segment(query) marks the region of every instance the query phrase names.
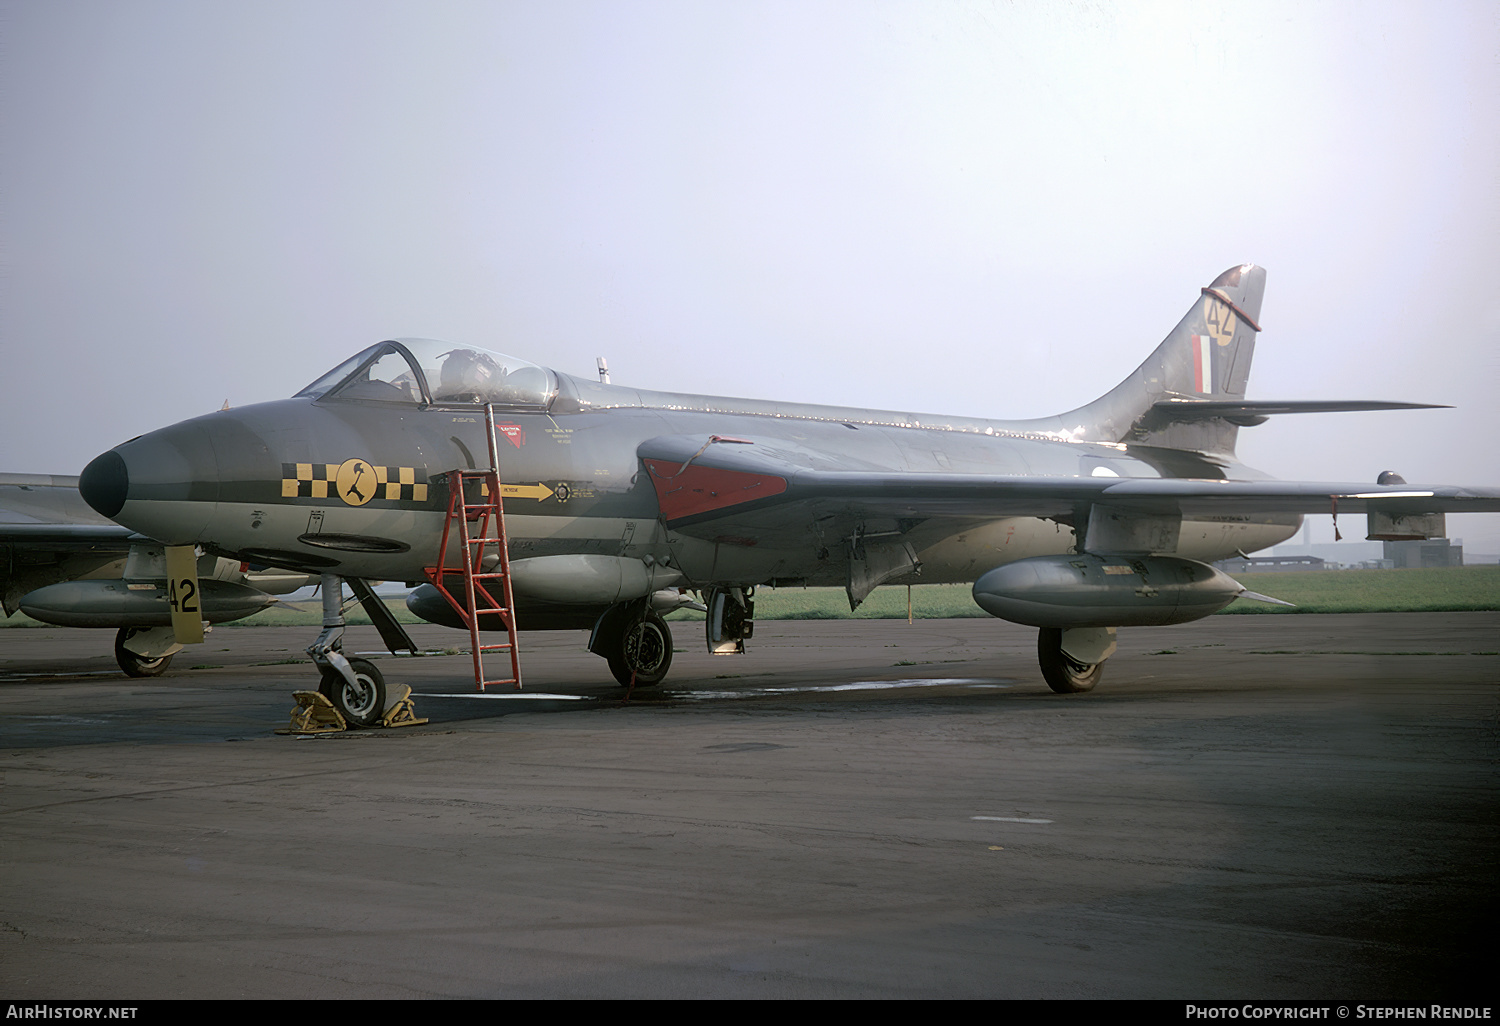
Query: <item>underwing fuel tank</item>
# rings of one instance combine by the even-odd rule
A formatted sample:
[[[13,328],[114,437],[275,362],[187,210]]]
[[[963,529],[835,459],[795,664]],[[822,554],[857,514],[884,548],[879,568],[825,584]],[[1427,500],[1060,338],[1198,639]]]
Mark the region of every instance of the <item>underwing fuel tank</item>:
[[[1229,604],[1246,589],[1237,581],[1208,564],[1173,556],[1119,556],[1089,554],[1034,557],[1002,565],[981,576],[972,587],[975,602],[991,615],[1024,625],[1052,628],[1155,626],[1182,623],[1208,616]]]
[[[171,614],[164,581],[83,580],[60,583],[34,590],[22,598],[20,608],[26,615],[42,622],[71,627],[103,628],[171,626]],[[211,623],[223,623],[246,617],[276,602],[276,598],[247,585],[211,579],[201,579],[201,618]]]

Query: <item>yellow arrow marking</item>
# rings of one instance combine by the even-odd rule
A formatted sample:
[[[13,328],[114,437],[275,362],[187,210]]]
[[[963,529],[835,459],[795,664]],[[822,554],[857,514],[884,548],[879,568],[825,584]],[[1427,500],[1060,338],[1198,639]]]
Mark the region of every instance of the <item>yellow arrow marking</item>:
[[[550,498],[555,494],[553,490],[543,483],[532,485],[501,484],[502,498],[517,497],[534,499],[541,501]]]

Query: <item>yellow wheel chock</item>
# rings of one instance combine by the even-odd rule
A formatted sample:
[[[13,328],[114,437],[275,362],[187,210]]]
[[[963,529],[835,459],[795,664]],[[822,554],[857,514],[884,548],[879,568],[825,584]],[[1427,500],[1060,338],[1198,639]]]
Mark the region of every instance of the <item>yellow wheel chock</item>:
[[[421,725],[430,722],[427,718],[416,718],[410,686],[403,684],[392,685],[395,701],[389,703],[380,721],[381,726],[387,728]]]
[[[289,726],[274,731],[279,734],[321,734],[345,731],[349,725],[327,697],[317,691],[294,691],[293,696],[299,704],[292,710]]]
[[[292,694],[298,704],[292,711],[288,727],[276,729],[277,734],[315,735],[341,732],[349,729],[349,724],[328,698],[318,691],[297,691]],[[416,718],[410,685],[398,684],[391,687],[396,700],[390,703],[379,722],[379,726],[387,728],[422,725],[428,723],[428,718]]]

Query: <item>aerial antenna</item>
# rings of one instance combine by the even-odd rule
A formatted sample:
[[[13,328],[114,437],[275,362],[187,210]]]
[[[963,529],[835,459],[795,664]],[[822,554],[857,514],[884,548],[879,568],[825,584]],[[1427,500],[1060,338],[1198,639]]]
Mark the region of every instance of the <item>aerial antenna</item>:
[[[608,367],[606,359],[601,356],[596,358],[597,368],[601,384],[610,384],[610,380]]]

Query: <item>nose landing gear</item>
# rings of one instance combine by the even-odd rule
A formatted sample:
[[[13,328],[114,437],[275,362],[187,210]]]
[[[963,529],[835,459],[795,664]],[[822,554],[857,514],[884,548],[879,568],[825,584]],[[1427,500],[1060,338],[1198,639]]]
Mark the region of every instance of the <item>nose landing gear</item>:
[[[347,723],[362,727],[405,725],[414,721],[410,705],[410,688],[400,684],[390,693],[379,669],[370,660],[344,657],[341,640],[344,633],[343,578],[326,573],[321,579],[323,610],[323,628],[315,642],[306,651],[321,672],[319,691]],[[385,609],[371,610],[370,605],[379,601],[365,582],[350,580],[351,588],[370,612],[393,651],[399,646],[414,652],[414,647],[405,633]],[[392,633],[402,639],[398,644]],[[396,715],[404,707],[404,715]],[[380,613],[390,622],[383,622]]]

